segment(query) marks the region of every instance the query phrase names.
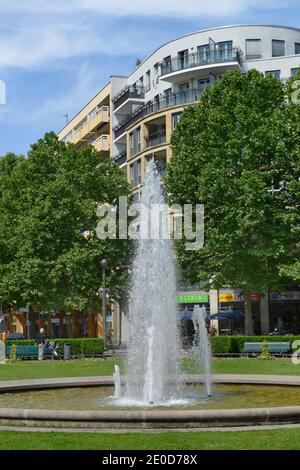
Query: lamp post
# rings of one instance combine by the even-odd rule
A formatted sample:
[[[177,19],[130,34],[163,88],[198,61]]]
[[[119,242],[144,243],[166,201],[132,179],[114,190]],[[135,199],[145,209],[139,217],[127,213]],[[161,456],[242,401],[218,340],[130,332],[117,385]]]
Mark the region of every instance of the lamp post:
[[[106,348],[106,272],[107,264],[108,264],[106,259],[102,259],[101,261],[102,271],[103,280],[102,299],[102,311],[103,331],[103,335],[104,351]]]

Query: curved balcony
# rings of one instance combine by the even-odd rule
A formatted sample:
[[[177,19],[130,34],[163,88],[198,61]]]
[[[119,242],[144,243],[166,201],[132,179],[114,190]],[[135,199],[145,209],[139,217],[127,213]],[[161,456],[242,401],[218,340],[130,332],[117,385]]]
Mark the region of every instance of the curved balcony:
[[[129,115],[122,121],[118,125],[113,128],[114,132],[115,140],[127,131],[126,130],[130,127],[136,122],[143,117],[151,115],[169,108],[182,105],[191,104],[197,102],[203,93],[203,90],[195,91],[197,90],[190,90],[189,92],[175,93],[168,96],[164,96],[157,100],[156,99],[148,102],[145,104],[137,108],[133,113]]]
[[[149,148],[158,146],[159,145],[165,145],[167,142],[166,138],[166,134],[165,132],[161,132],[159,133],[158,133],[150,135],[146,138],[145,139],[145,149],[149,149]]]
[[[125,111],[124,110],[125,105],[131,106],[133,102],[134,103],[138,103],[143,102],[143,101],[145,97],[145,90],[143,87],[131,86],[127,85],[129,86],[124,87],[113,99],[113,105],[114,111],[119,110]]]
[[[217,75],[220,75],[231,69],[234,70],[240,70],[240,66],[242,51],[238,48],[233,48],[233,49],[217,51],[211,51],[204,54],[190,54],[183,57],[176,57],[161,63],[161,72],[160,79],[173,83],[178,83],[184,80],[189,80],[192,78],[200,78],[209,73]]]

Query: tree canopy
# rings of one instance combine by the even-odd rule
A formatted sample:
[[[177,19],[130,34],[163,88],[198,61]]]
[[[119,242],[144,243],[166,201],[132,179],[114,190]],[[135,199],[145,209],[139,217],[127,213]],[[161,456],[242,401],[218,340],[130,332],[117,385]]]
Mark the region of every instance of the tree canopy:
[[[188,108],[184,111],[172,139],[173,155],[169,168],[166,183],[171,203],[182,204],[205,204],[205,246],[197,252],[186,252],[184,241],[178,243],[178,255],[186,278],[192,281],[211,280],[216,288],[226,285],[247,288],[262,292],[268,288],[280,289],[286,279],[300,282],[299,260],[300,194],[300,105],[291,100],[291,84],[285,85],[271,76],[265,77],[255,70],[243,75],[237,72],[228,72],[211,89],[207,89],[199,104]],[[281,189],[276,192],[271,189]]]
[[[43,309],[60,308],[81,310],[91,308],[98,302],[97,292],[102,283],[102,270],[100,262],[103,257],[108,260],[107,283],[111,290],[112,297],[117,296],[124,285],[128,261],[128,245],[126,240],[99,240],[94,234],[97,223],[96,208],[101,203],[117,204],[119,196],[129,195],[129,187],[118,167],[108,159],[101,160],[100,155],[93,147],[88,146],[79,150],[73,145],[60,142],[54,133],[49,133],[31,147],[27,158],[9,154],[0,159],[0,300],[8,304],[13,302],[20,306],[38,306]],[[91,237],[85,237],[83,233],[90,233]]]

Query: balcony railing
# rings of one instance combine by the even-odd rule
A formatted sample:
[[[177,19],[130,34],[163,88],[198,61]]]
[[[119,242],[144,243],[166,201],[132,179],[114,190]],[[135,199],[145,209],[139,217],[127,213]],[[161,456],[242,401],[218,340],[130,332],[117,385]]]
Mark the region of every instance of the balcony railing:
[[[167,108],[197,102],[203,93],[203,90],[195,91],[197,90],[190,90],[192,91],[168,95],[161,97],[158,101],[157,99],[150,101],[143,105],[139,107],[131,114],[126,117],[123,121],[113,128],[115,134],[115,138],[117,138],[126,132],[127,128],[131,126],[141,118],[163,110]]]
[[[127,86],[121,90],[113,99],[113,106],[115,111],[118,108],[129,99],[144,99],[145,97],[145,90],[143,87],[131,86]]]
[[[166,142],[166,134],[164,131],[163,133],[159,133],[148,136],[145,140],[145,148],[148,148],[156,146],[161,144],[165,144]]]
[[[127,152],[125,151],[121,152],[113,157],[113,162],[120,166],[121,165],[125,163],[126,163],[127,159],[127,153]]]
[[[109,136],[107,135],[102,135],[90,143],[100,152],[108,152],[109,150],[110,145],[109,144]]]
[[[83,139],[87,139],[88,134],[94,131],[95,127],[99,126],[100,124],[109,122],[109,106],[103,106],[95,112],[95,114],[85,119],[81,126],[74,130],[73,131],[68,140],[72,140],[72,143],[76,143]]]
[[[203,66],[214,64],[220,64],[230,62],[240,62],[241,53],[240,49],[232,48],[232,49],[217,51],[213,51],[200,54],[190,54],[183,57],[177,57],[167,61],[161,63],[161,76],[187,69]]]

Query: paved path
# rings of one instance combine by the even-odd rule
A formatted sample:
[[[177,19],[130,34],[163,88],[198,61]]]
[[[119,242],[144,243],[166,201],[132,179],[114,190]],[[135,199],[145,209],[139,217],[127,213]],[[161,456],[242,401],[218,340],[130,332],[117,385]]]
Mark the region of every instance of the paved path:
[[[47,433],[82,433],[87,434],[91,433],[106,434],[130,434],[134,433],[143,434],[179,433],[218,432],[231,432],[254,431],[274,430],[279,429],[279,430],[286,429],[300,429],[300,424],[292,424],[286,425],[272,425],[250,426],[237,427],[211,428],[194,428],[186,429],[188,428],[165,429],[145,429],[141,428],[135,429],[92,429],[70,428],[32,427],[1,426],[0,427],[0,431],[30,432]]]

